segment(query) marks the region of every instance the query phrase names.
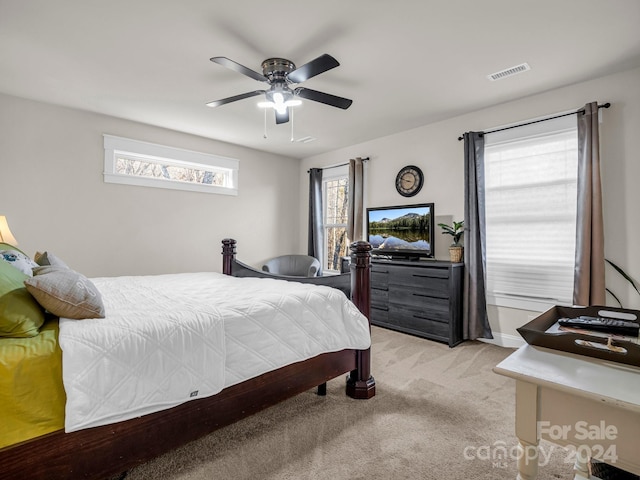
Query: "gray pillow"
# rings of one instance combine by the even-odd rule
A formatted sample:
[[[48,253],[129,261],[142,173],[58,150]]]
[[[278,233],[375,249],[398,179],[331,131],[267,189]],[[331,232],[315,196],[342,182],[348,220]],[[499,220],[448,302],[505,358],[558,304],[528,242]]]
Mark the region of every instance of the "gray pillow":
[[[34,259],[37,264],[41,266],[45,266],[49,265],[62,267],[69,268],[67,264],[58,257],[50,252],[46,251],[44,253],[36,252]]]
[[[56,316],[73,319],[104,318],[105,313],[100,292],[91,281],[79,273],[69,268],[51,265],[37,267],[33,269],[34,276],[24,281],[26,288],[42,307]]]

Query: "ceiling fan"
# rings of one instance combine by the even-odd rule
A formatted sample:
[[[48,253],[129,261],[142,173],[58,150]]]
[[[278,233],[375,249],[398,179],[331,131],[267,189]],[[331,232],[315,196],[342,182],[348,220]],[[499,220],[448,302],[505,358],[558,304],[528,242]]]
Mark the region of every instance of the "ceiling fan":
[[[262,94],[266,96],[266,102],[261,102],[259,106],[275,109],[276,124],[289,122],[289,107],[301,104],[299,97],[346,110],[352,104],[352,100],[303,87],[292,87],[292,85],[301,83],[305,81],[340,65],[336,59],[328,54],[324,54],[300,67],[296,68],[295,64],[289,60],[281,58],[270,58],[262,62],[262,74],[255,71],[225,57],[212,57],[211,61],[261,82],[269,84],[269,89],[263,90],[257,90],[210,102],[205,105],[212,107],[216,107]]]

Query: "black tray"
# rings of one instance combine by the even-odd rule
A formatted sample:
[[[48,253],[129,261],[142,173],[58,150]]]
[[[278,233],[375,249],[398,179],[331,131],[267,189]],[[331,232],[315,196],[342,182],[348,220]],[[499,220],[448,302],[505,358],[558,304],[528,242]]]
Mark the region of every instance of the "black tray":
[[[633,338],[616,335],[606,335],[601,332],[573,331],[560,331],[556,321],[561,318],[576,318],[581,315],[594,316],[614,316],[621,313],[635,315],[635,321],[640,321],[640,311],[627,309],[601,306],[579,307],[572,307],[554,306],[517,330],[529,344],[598,358],[636,366],[640,366],[640,342],[637,338]]]

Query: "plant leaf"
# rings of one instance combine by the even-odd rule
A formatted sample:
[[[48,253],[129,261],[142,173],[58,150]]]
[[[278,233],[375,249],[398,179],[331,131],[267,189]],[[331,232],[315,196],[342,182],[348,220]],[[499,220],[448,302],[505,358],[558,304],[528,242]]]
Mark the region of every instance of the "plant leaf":
[[[622,306],[622,304],[618,297],[608,288],[604,289],[616,300],[620,307],[620,308],[624,308]]]
[[[611,261],[607,259],[604,260],[608,263],[633,286],[637,293],[640,294],[640,291],[636,285],[633,279],[620,267]]]
[[[439,224],[438,224],[443,230],[444,231],[440,233],[446,234],[453,235],[455,234],[454,230],[450,226],[446,224],[441,223]]]
[[[464,220],[459,222],[453,222],[453,225],[450,225],[442,223],[438,223],[438,226],[442,228],[443,231],[441,233],[450,235],[454,236],[456,242],[458,241],[464,230]]]

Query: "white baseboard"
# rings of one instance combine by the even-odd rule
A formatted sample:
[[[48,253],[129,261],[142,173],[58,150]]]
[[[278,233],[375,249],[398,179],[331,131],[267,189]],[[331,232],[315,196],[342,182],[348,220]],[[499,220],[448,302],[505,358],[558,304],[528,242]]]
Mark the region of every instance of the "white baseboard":
[[[518,348],[525,345],[526,343],[522,337],[513,335],[505,334],[498,332],[493,334],[494,338],[492,339],[477,339],[481,341],[502,347],[509,348]]]

